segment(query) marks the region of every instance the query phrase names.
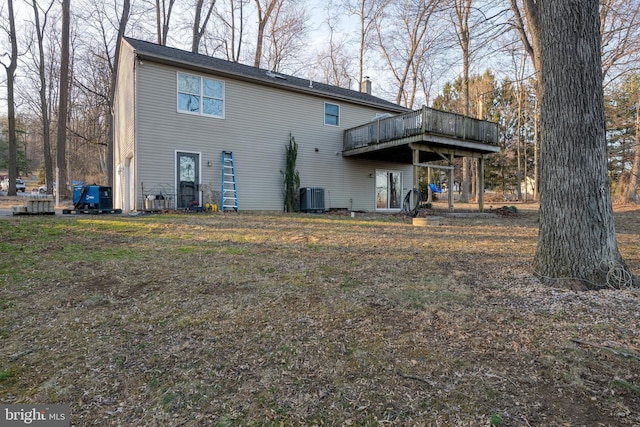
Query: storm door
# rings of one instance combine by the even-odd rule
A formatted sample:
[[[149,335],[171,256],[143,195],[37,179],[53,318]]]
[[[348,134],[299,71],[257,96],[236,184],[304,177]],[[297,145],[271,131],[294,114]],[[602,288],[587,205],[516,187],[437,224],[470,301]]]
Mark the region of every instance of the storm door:
[[[199,205],[199,194],[198,190],[199,178],[199,154],[195,153],[191,153],[177,152],[177,156],[176,160],[177,164],[177,209],[190,208]]]

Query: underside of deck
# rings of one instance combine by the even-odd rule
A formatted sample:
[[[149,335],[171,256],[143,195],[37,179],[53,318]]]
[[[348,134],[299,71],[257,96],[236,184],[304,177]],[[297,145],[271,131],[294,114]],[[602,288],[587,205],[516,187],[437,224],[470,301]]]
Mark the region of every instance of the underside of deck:
[[[341,152],[343,156],[412,164],[414,150],[419,150],[419,163],[424,163],[443,160],[443,155],[448,159],[451,154],[455,158],[462,157],[479,158],[501,151],[498,146],[430,134],[425,134],[376,143]]]

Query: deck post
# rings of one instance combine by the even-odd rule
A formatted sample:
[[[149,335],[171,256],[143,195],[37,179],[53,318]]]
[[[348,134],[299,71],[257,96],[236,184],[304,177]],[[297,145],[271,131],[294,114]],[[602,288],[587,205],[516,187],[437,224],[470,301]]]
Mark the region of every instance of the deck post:
[[[477,196],[479,208],[479,211],[482,212],[484,211],[484,183],[485,161],[485,157],[481,156],[479,160],[479,168],[477,180]]]
[[[449,187],[448,202],[449,212],[453,212],[454,210],[454,169],[453,167],[449,170]],[[449,158],[450,156],[449,162],[451,166],[455,165],[454,164],[454,155],[450,153]]]
[[[425,134],[426,130],[426,116],[427,118],[426,109],[427,108],[424,104],[421,109],[421,133],[424,134]]]
[[[412,149],[413,165],[413,189],[419,189],[419,168],[418,164],[420,163],[419,156],[419,150],[415,149]],[[415,206],[417,201],[417,195],[415,192],[412,196],[413,205]]]
[[[431,167],[427,167],[427,202],[431,203],[432,201],[433,203],[433,196],[431,188],[429,185],[431,183],[432,179],[432,169]]]

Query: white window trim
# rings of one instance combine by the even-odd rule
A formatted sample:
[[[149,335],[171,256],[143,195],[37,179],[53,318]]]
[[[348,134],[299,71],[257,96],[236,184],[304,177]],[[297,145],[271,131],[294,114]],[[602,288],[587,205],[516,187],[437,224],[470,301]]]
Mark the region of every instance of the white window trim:
[[[182,72],[178,71],[176,74],[176,110],[178,113],[222,119],[225,119],[226,107],[226,86],[224,81],[217,79],[200,75]],[[179,94],[182,93],[179,89],[179,83],[180,75],[183,75],[198,78],[200,83],[199,94],[200,104],[198,113],[180,109]],[[205,97],[203,94],[203,83],[204,79],[215,81],[222,84],[222,98],[215,98],[207,96],[206,98],[215,99],[222,101],[222,115],[218,116],[218,115],[207,114],[203,112],[203,100]]]
[[[323,105],[323,122],[325,126],[340,127],[342,122],[341,117],[341,105],[336,103],[328,102],[325,101]],[[329,105],[333,105],[338,107],[338,124],[336,125],[329,123],[327,123],[326,118],[327,115],[326,110],[326,106]]]

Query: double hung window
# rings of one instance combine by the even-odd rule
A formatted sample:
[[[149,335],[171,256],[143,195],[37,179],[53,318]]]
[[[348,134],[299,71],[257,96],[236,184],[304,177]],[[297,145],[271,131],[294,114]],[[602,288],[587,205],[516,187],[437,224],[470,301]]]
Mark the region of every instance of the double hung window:
[[[325,103],[324,105],[325,119],[324,123],[327,125],[340,126],[340,109],[339,105],[329,103]]]
[[[224,118],[224,82],[217,80],[178,72],[177,77],[178,82],[177,89],[177,97],[178,111],[180,112],[203,115],[213,117]]]

